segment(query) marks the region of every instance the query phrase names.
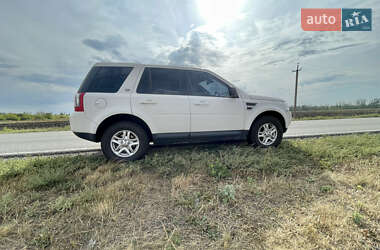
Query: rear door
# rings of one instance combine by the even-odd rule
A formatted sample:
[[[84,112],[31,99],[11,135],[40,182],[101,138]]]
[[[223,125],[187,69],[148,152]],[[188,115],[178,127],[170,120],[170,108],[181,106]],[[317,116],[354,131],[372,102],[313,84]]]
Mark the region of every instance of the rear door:
[[[151,67],[145,67],[135,92],[132,96],[132,112],[147,122],[151,129],[154,136],[159,139],[176,138],[182,137],[187,138],[190,132],[190,108],[187,85],[185,79],[185,73],[183,70]]]
[[[237,135],[243,130],[244,116],[243,112],[244,108],[242,104],[241,98],[232,98],[230,92],[230,87],[220,79],[207,72],[199,71],[188,71],[191,89],[190,98],[191,126],[191,137],[204,136],[210,136]]]

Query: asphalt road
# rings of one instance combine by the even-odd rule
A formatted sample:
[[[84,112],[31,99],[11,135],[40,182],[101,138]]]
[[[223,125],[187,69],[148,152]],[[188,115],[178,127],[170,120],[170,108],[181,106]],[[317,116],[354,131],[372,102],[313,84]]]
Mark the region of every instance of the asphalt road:
[[[0,134],[0,157],[4,157],[18,155],[49,154],[88,151],[92,151],[100,149],[100,144],[91,142],[76,137],[71,131],[64,131],[60,132],[41,132],[31,133],[9,134]],[[380,131],[380,118],[358,118],[356,119],[315,120],[299,121],[293,121],[284,136],[286,138],[302,137],[356,133],[371,132]]]

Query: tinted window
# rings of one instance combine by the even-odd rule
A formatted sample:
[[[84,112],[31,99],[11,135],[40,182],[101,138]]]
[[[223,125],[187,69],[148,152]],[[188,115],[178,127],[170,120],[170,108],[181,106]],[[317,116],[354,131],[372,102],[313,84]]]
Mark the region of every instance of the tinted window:
[[[97,92],[110,93],[114,93],[118,91],[125,80],[132,70],[132,67],[93,67],[88,74],[82,84],[78,92]]]
[[[230,97],[229,87],[224,83],[212,75],[206,72],[192,71],[190,71],[191,91],[192,95],[201,96],[207,96],[226,97]]]
[[[186,85],[184,75],[184,71],[175,69],[153,68],[145,68],[144,72],[141,78],[139,85],[137,89],[137,93],[156,94],[179,95],[186,95]]]

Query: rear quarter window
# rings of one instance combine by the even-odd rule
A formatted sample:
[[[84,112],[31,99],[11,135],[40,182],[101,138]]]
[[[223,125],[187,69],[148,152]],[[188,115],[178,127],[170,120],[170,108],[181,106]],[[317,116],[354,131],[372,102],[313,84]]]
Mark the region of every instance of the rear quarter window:
[[[98,66],[92,68],[88,74],[80,87],[78,91],[79,93],[86,92],[114,93],[118,91],[123,83],[130,73],[134,67],[110,67]]]

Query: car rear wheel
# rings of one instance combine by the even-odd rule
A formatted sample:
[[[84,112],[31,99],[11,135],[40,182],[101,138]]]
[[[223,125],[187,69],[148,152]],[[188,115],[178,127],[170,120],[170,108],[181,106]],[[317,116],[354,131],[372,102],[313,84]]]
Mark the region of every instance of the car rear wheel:
[[[102,137],[101,142],[101,146],[103,153],[107,159],[114,161],[125,161],[136,160],[141,158],[145,155],[147,150],[148,150],[149,144],[148,136],[146,132],[142,127],[137,124],[129,122],[119,122],[109,127],[105,132]]]
[[[263,147],[268,147],[277,146],[281,143],[283,135],[283,130],[282,126],[280,122],[276,117],[269,116],[265,116],[254,122],[251,130],[250,137],[251,142],[256,146]]]

